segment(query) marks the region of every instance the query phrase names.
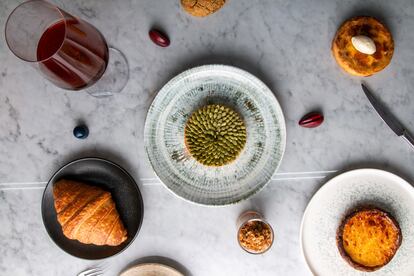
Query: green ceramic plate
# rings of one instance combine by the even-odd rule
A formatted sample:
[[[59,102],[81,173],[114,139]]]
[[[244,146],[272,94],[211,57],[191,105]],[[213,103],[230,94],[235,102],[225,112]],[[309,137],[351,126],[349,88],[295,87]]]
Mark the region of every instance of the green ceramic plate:
[[[280,164],[284,152],[286,141],[286,132],[284,118],[280,105],[271,91],[263,82],[247,72],[230,66],[218,65],[207,65],[188,70],[180,74],[167,83],[157,95],[150,108],[147,115],[144,134],[145,146],[150,162],[155,172],[166,187],[180,197],[193,202],[206,205],[224,205],[238,202],[251,196],[263,188],[270,179]],[[246,145],[236,160],[227,165],[220,167],[207,167],[197,162],[189,153],[184,143],[184,133],[185,125],[190,115],[196,110],[208,104],[220,104],[228,106],[238,112],[245,122],[247,137]]]

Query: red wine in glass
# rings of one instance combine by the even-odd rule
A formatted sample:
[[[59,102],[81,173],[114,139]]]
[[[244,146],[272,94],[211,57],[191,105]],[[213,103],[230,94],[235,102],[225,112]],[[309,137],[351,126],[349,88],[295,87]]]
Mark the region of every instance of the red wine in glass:
[[[40,62],[39,66],[41,71],[46,75],[46,77],[60,87],[73,90],[78,90],[91,85],[97,81],[105,71],[108,60],[108,47],[102,35],[92,26],[86,22],[82,22],[76,19],[70,19],[65,21],[61,20],[48,27],[42,35],[37,46],[37,57]]]
[[[127,61],[121,52],[114,48],[109,48],[104,37],[95,27],[83,20],[73,16],[52,4],[42,0],[30,0],[19,5],[8,17],[5,31],[7,44],[12,52],[21,59],[31,64],[53,83],[59,87],[70,90],[78,90],[86,88],[87,92],[94,96],[105,96],[120,92],[128,81],[129,73]],[[108,59],[111,54],[111,60]]]

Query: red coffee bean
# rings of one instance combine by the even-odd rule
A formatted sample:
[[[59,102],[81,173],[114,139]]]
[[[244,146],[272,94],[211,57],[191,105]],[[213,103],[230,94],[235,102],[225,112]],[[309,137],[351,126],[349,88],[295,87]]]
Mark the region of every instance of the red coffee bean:
[[[324,115],[318,112],[311,112],[302,117],[303,118],[299,121],[299,125],[303,127],[310,128],[314,128],[320,126],[324,120]]]
[[[155,29],[153,29],[149,31],[149,36],[153,42],[159,46],[164,47],[166,47],[170,45],[170,41],[167,35],[160,31]]]

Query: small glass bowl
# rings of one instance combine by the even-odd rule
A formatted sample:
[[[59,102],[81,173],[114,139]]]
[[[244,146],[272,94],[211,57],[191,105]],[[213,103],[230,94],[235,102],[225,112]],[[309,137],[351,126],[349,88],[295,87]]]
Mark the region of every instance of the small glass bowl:
[[[237,239],[238,243],[243,250],[251,254],[262,254],[269,250],[272,247],[274,239],[274,232],[270,224],[266,221],[262,215],[255,211],[246,211],[240,215],[237,221]],[[239,236],[242,229],[246,224],[253,222],[258,222],[256,221],[263,223],[270,231],[271,235],[271,239],[270,243],[267,247],[262,250],[258,251],[255,251],[245,247],[241,244]]]

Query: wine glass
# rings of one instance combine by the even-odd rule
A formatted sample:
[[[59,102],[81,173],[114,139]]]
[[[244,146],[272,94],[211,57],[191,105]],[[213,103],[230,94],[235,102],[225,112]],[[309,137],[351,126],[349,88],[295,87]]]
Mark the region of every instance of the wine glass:
[[[109,96],[121,91],[127,83],[129,76],[128,64],[124,55],[117,49],[109,47],[104,37],[95,27],[83,20],[71,15],[58,7],[43,0],[30,0],[17,6],[8,17],[5,28],[6,41],[9,48],[17,57],[31,64],[47,79],[60,88],[71,90],[79,90],[84,89],[90,94],[98,97]]]

